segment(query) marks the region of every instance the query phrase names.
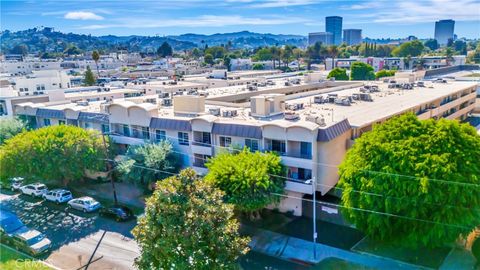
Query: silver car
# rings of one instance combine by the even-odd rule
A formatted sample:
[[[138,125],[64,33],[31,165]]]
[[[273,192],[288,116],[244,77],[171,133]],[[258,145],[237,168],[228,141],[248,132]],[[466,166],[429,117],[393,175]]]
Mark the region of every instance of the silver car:
[[[13,241],[15,246],[30,253],[34,255],[38,255],[48,251],[51,246],[51,241],[43,234],[36,230],[30,229],[24,227],[18,231],[17,230],[13,236]]]
[[[85,212],[92,212],[99,209],[102,205],[97,201],[90,197],[85,196],[85,197],[78,198],[70,200],[68,203],[72,208]]]
[[[44,184],[39,183],[35,183],[33,184],[28,184],[23,186],[19,188],[22,193],[28,195],[33,196],[40,197],[49,190],[47,188]]]

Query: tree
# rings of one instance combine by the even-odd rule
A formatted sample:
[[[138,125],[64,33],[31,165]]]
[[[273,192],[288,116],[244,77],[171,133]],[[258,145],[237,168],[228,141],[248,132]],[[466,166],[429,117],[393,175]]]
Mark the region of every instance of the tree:
[[[23,55],[24,56],[28,54],[28,49],[27,45],[23,44],[20,44],[15,46],[11,49],[10,53],[15,54]]]
[[[210,65],[213,65],[214,63],[214,59],[212,55],[210,54],[205,54],[204,58],[204,62]]]
[[[392,51],[392,55],[400,57],[405,57],[409,56],[414,57],[418,56],[423,52],[424,48],[424,46],[422,42],[418,40],[414,40],[412,41],[403,43]]]
[[[480,219],[480,190],[470,185],[480,185],[480,138],[473,127],[453,120],[419,120],[414,114],[410,113],[393,118],[382,124],[374,126],[373,130],[362,135],[348,152],[339,169],[340,178],[339,186],[343,191],[341,204],[345,207],[343,213],[345,218],[371,237],[408,246],[421,246],[436,247],[453,241],[461,234],[466,235],[474,229]]]
[[[205,49],[205,55],[208,54],[212,55],[214,59],[223,58],[227,52],[227,51],[224,47],[220,46],[214,46]]]
[[[205,180],[211,183],[216,187],[225,192],[225,202],[234,204],[238,210],[246,212],[256,212],[266,206],[279,201],[279,197],[271,193],[283,194],[285,179],[277,176],[285,175],[281,160],[277,154],[269,153],[251,152],[246,148],[234,154],[227,151],[222,152],[210,159],[206,164],[209,171],[205,178]]]
[[[433,51],[437,50],[439,47],[439,45],[436,39],[430,39],[426,41],[425,41],[424,45],[429,48]]]
[[[195,48],[191,51],[193,52],[191,53],[194,59],[198,59],[201,55],[201,51],[197,48]]]
[[[465,41],[459,40],[455,40],[453,44],[454,50],[458,53],[462,55],[467,55],[467,43]]]
[[[159,57],[165,57],[172,56],[173,54],[173,50],[169,43],[166,42],[166,41],[161,44],[161,46],[157,49],[157,53]]]
[[[96,131],[83,129],[78,127],[67,125],[56,125],[21,133],[7,140],[0,148],[0,164],[2,164],[1,179],[20,176],[30,180],[38,180],[60,184],[67,185],[72,181],[77,181],[83,178],[86,170],[97,170],[103,168],[104,148],[100,134]]]
[[[480,229],[478,233],[478,234],[473,242],[472,246],[471,247],[471,251],[476,260],[475,268],[476,267],[478,268],[480,265]]]
[[[225,55],[223,61],[225,66],[226,66],[228,71],[231,71],[231,57],[227,55]]]
[[[337,46],[335,45],[333,45],[328,47],[328,56],[332,58],[332,67],[335,68],[335,59],[337,56],[339,52],[339,50]]]
[[[351,66],[351,70],[350,79],[353,80],[373,80],[375,79],[375,75],[373,67],[365,63],[361,62],[353,62]]]
[[[262,70],[264,69],[264,65],[260,63],[255,63],[252,68],[254,70]]]
[[[89,66],[87,66],[87,70],[85,71],[84,78],[84,84],[87,86],[92,86],[96,84],[96,79],[94,75]]]
[[[100,56],[99,52],[95,50],[95,51],[92,52],[92,58],[95,62],[97,71],[97,75],[100,76],[99,71],[98,64],[99,58],[100,60]]]
[[[447,47],[444,52],[444,54],[446,57],[447,66],[450,66],[454,59],[453,57],[454,53],[453,49],[449,47]]]
[[[349,78],[347,74],[346,69],[339,68],[335,68],[331,70],[328,75],[327,78],[335,78],[335,80],[349,80]]]
[[[378,71],[375,75],[375,78],[378,79],[385,77],[390,77],[395,75],[396,71],[397,70],[382,70]]]
[[[173,151],[171,143],[167,140],[163,140],[156,144],[147,144],[131,146],[127,151],[125,159],[118,164],[118,170],[124,180],[145,186],[149,186],[151,183],[160,179],[164,179],[172,173],[178,172],[180,165],[179,158]],[[146,170],[144,167],[151,168],[155,170]]]
[[[197,177],[195,172],[190,169],[185,169],[177,176],[173,176],[157,183],[155,192],[146,201],[145,215],[139,219],[138,224],[132,232],[141,250],[141,255],[135,261],[139,269],[236,269],[237,260],[240,255],[245,254],[248,250],[247,246],[249,239],[245,237],[241,237],[238,232],[239,223],[234,217],[233,205],[223,203],[223,192],[213,187],[208,183]]]
[[[25,130],[26,130],[26,126],[24,122],[18,118],[2,118],[4,119],[0,119],[0,145],[4,143],[5,141],[6,140],[12,137]]]
[[[64,51],[64,54],[69,55],[77,55],[83,53],[81,52],[83,51],[74,45],[73,44],[69,45]]]

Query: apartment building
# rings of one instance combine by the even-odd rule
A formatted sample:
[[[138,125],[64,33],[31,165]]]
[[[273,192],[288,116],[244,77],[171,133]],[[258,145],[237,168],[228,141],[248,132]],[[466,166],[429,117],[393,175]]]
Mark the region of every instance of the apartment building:
[[[112,140],[125,149],[130,145],[169,140],[181,157],[184,165],[192,167],[200,174],[206,174],[205,161],[222,150],[245,146],[254,151],[272,151],[278,153],[287,169],[286,193],[292,197],[300,197],[313,192],[311,179],[316,178],[316,191],[323,195],[331,191],[338,181],[338,167],[347,151],[357,138],[377,124],[385,121],[393,116],[412,111],[421,119],[435,118],[465,119],[475,106],[477,83],[456,81],[409,83],[308,81],[305,75],[270,80],[274,83],[258,86],[255,90],[238,88],[238,86],[227,87],[222,90],[208,88],[209,95],[171,95],[172,105],[162,105],[161,99],[155,100],[147,96],[116,99],[109,102],[96,101],[88,103],[39,104],[25,103],[16,105],[16,114],[35,122],[39,126],[59,124],[72,124],[111,133]],[[279,206],[281,211],[292,211],[299,216],[302,212],[302,201],[286,198]]]
[[[328,57],[325,61],[326,65],[326,70],[330,70],[336,67],[349,69],[353,62],[363,62],[371,65],[376,72],[382,69],[388,69],[405,70],[416,69],[420,64],[425,69],[435,69],[450,66],[466,65],[466,55],[456,55],[449,59],[444,56],[433,56],[413,57],[407,62],[405,58],[397,57],[388,57],[384,58],[378,57],[362,57],[340,58],[333,59]]]
[[[10,78],[11,84],[14,90],[18,92],[18,95],[22,96],[35,95],[40,95],[52,90],[65,89],[70,88],[70,78],[64,71],[54,70],[38,70],[24,76],[18,76]]]

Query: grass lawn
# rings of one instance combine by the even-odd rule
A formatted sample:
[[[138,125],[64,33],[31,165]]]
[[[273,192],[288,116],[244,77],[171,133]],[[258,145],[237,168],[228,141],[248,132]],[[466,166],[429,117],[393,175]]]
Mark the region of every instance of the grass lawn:
[[[364,238],[359,244],[355,246],[353,250],[368,253],[379,256],[391,258],[399,261],[431,268],[438,269],[442,264],[444,260],[448,255],[452,248],[446,247],[430,249],[424,248],[420,248],[416,249],[394,246],[391,244],[372,240],[368,238]]]
[[[24,255],[7,247],[2,244],[0,247],[0,269],[5,270],[49,270],[50,268],[39,262],[36,262],[29,259]]]

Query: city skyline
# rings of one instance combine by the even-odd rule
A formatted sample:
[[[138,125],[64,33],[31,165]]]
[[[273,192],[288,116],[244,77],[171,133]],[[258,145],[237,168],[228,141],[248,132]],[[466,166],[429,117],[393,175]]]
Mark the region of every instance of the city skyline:
[[[422,38],[434,38],[435,21],[446,19],[456,20],[455,31],[459,38],[479,38],[480,28],[480,20],[477,15],[480,10],[480,3],[471,0],[449,1],[405,1],[399,2],[375,1],[325,1],[303,0],[271,0],[257,1],[247,0],[235,1],[231,0],[219,1],[185,1],[168,0],[160,5],[151,1],[137,1],[133,3],[121,3],[110,1],[85,1],[81,3],[53,1],[46,2],[34,1],[1,1],[2,14],[1,19],[2,30],[18,31],[40,26],[53,27],[59,31],[86,34],[97,36],[113,34],[121,36],[136,35],[175,35],[187,33],[208,34],[244,31],[279,34],[294,34],[306,36],[310,32],[320,32],[325,30],[325,16],[343,16],[343,29],[362,29],[363,37],[374,38],[402,38],[412,35]]]

